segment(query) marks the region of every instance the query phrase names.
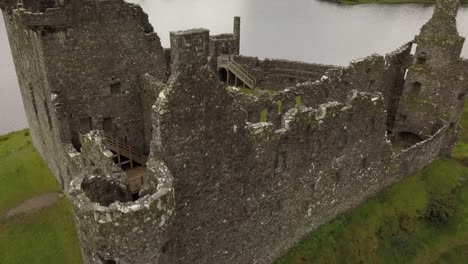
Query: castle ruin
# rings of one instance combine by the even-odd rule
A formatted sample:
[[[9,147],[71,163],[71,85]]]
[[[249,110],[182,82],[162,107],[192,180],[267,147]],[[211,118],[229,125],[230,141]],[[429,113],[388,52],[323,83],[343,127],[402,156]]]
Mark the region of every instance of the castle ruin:
[[[281,60],[261,60],[240,55],[240,18],[234,18],[234,33],[212,36],[205,29],[171,32],[171,48],[165,50],[140,6],[116,0],[0,0],[34,146],[47,163],[73,205],[84,263],[148,264],[153,263],[271,263],[313,230],[406,176],[420,170],[442,155],[449,155],[457,139],[460,119],[467,89],[468,61],[459,57],[465,40],[457,33],[456,20],[459,0],[438,0],[433,16],[417,37],[386,56],[374,55],[352,62],[347,68]]]

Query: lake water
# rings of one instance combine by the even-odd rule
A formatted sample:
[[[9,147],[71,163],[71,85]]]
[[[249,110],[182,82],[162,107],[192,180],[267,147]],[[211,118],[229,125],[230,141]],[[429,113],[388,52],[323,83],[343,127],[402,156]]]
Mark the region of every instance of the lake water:
[[[203,27],[210,29],[213,34],[232,32],[232,21],[234,16],[242,16],[241,39],[241,51],[243,55],[257,56],[261,58],[279,58],[328,64],[347,65],[352,59],[367,56],[373,53],[385,54],[395,49],[418,34],[420,28],[431,16],[433,7],[418,5],[376,5],[342,6],[316,0],[189,0],[133,0],[132,2],[140,4],[150,16],[150,21],[161,38],[163,46],[169,47],[169,31]],[[26,121],[4,25],[3,18],[0,17],[0,135],[12,131],[27,127]],[[461,8],[458,17],[459,30],[462,36],[468,36],[468,8]],[[468,58],[468,43],[463,52],[463,56]]]

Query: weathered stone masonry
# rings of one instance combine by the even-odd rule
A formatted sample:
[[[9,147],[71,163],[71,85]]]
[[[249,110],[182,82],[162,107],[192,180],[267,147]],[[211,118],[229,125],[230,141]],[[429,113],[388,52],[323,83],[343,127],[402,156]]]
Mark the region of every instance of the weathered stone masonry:
[[[467,85],[468,61],[459,58],[465,40],[457,34],[455,17],[459,2],[455,0],[438,1],[433,16],[416,38],[386,56],[373,55],[342,67],[276,60],[261,60],[240,55],[240,18],[235,17],[233,34],[210,36],[207,29],[171,32],[171,48],[164,50],[146,15],[139,6],[119,0],[95,1],[18,1],[0,0],[6,23],[24,103],[34,143],[73,203],[84,263],[271,263],[311,231],[404,177],[423,168],[441,155],[448,154],[456,141]],[[255,94],[241,93],[242,78],[217,64],[219,55],[229,59],[240,74],[244,72],[255,78],[258,88]]]

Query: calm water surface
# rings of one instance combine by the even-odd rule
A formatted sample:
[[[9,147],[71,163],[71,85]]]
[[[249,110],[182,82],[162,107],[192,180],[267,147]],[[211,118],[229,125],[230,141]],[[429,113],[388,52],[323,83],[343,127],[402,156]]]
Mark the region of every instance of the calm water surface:
[[[210,29],[213,34],[232,32],[232,18],[237,15],[242,16],[241,51],[243,55],[257,56],[261,58],[279,58],[328,64],[346,65],[354,58],[364,57],[374,53],[384,54],[393,50],[412,38],[419,32],[419,28],[427,21],[432,13],[432,7],[417,5],[377,5],[341,6],[315,0],[199,0],[133,0],[129,2],[139,3],[149,15],[151,22],[161,38],[163,46],[169,47],[169,31],[201,27]],[[27,127],[26,121],[4,25],[3,18],[0,18],[0,134]],[[468,36],[468,8],[461,8],[458,19],[460,33],[464,36]],[[468,43],[462,55],[468,59]]]

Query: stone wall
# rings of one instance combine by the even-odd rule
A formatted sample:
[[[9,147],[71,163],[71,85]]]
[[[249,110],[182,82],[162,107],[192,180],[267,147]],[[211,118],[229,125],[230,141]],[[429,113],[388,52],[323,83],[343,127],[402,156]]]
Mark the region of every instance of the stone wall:
[[[282,60],[275,60],[271,59],[261,60],[255,57],[236,56],[235,61],[245,68],[251,74],[256,78],[258,87],[266,89],[270,89],[275,91],[282,90],[291,86],[296,86],[296,84],[307,81],[320,79],[327,70],[333,69],[339,67],[327,65],[312,64]]]
[[[231,95],[235,97],[238,103],[247,113],[247,118],[249,122],[254,123],[259,122],[261,113],[265,108],[268,112],[268,120],[277,125],[285,111],[296,106],[298,103],[311,107],[315,107],[333,100],[340,101],[345,101],[352,91],[357,90],[372,93],[378,92],[382,93],[387,114],[387,127],[390,128],[395,117],[404,82],[404,77],[406,72],[412,59],[410,52],[412,43],[408,43],[386,56],[374,55],[361,59],[352,61],[348,67],[342,67],[330,68],[317,79],[308,80],[278,91],[266,92],[260,95],[256,95],[244,94],[234,88],[230,88]],[[289,62],[293,65],[300,64],[295,62]]]
[[[392,125],[403,90],[405,76],[413,70],[409,67],[413,57],[410,52],[413,43],[408,43],[386,56],[373,55],[364,59],[353,61],[349,67],[328,69],[317,81],[307,81],[286,89],[257,96],[241,94],[236,88],[223,87],[208,66],[202,66],[205,56],[185,49],[203,51],[207,37],[200,37],[198,32],[189,31],[181,35],[190,45],[172,46],[172,54],[178,56],[169,85],[162,92],[156,104],[155,129],[155,148],[175,177],[177,218],[175,226],[177,263],[270,263],[307,233],[341,213],[361,203],[367,198],[407,175],[422,169],[439,156],[454,133],[444,119],[437,120],[442,125],[429,136],[417,142],[400,142],[391,136]],[[264,108],[270,109],[267,122],[258,122],[259,111]],[[296,103],[296,96],[302,96],[301,104]],[[242,57],[235,57],[242,64]],[[297,63],[284,64],[290,67]],[[434,76],[440,80],[445,76]],[[459,114],[460,108],[453,112]]]
[[[256,97],[242,94],[231,88],[223,87],[208,65],[203,66],[206,56],[189,50],[205,50],[208,31],[190,31],[177,34],[177,43],[191,43],[172,47],[173,56],[177,57],[169,84],[161,93],[155,105],[154,135],[156,155],[162,157],[175,179],[176,195],[176,263],[269,263],[313,229],[352,207],[356,206],[372,195],[405,176],[422,168],[438,157],[447,135],[447,126],[442,127],[426,140],[401,149],[397,142],[392,144],[387,132],[388,109],[395,107],[391,100],[383,98],[385,94],[397,100],[404,68],[410,56],[408,44],[388,56],[388,60],[376,55],[354,62],[347,68],[331,70],[318,81],[310,82],[270,95]],[[268,106],[278,112],[274,121],[249,123],[249,110]],[[298,94],[305,98],[301,105],[291,103]],[[278,111],[277,100],[283,100],[282,109]]]
[[[73,204],[85,263],[253,263],[271,263],[311,231],[404,177],[423,168],[442,154],[449,153],[458,135],[460,118],[467,89],[466,74],[468,63],[458,58],[463,41],[456,33],[454,14],[455,0],[439,1],[433,18],[423,29],[419,37],[386,56],[374,55],[353,62],[347,67],[340,67],[236,56],[235,60],[256,77],[259,85],[267,90],[262,95],[247,95],[222,83],[213,65],[214,47],[226,40],[233,46],[240,38],[240,21],[235,20],[234,34],[210,37],[207,29],[171,32],[171,49],[164,50],[141,8],[121,0],[103,1],[64,1],[50,7],[49,2],[17,8],[10,1],[0,0],[3,9],[34,144],[64,187]],[[121,138],[130,145],[149,155],[144,184],[137,199],[128,192],[128,175],[113,162],[113,154],[106,145],[105,134]],[[415,80],[429,85],[410,105],[407,99]],[[427,63],[430,74],[422,74],[420,63]],[[430,98],[432,104],[429,111],[421,101]],[[267,109],[266,120],[260,120],[261,112]],[[415,54],[410,54],[414,44],[419,44]],[[443,40],[433,35],[443,31]],[[435,52],[422,54],[427,49]]]
[[[139,76],[148,73],[160,81],[165,81],[167,71],[164,54],[158,35],[153,30],[141,8],[121,1],[92,2],[78,3],[80,11],[72,30],[68,29],[50,34],[45,34],[45,54],[48,60],[49,70],[48,78],[51,85],[56,90],[59,97],[63,97],[65,109],[64,118],[64,127],[69,127],[70,135],[65,140],[76,139],[77,135],[87,133],[87,129],[81,127],[84,119],[91,119],[91,129],[103,129],[104,118],[110,119],[110,131],[105,131],[110,135],[123,141],[142,152],[148,152],[149,138],[145,133],[144,124],[151,122],[149,116],[144,121],[142,98],[142,88],[138,80]]]
[[[86,1],[77,1],[62,3],[52,8],[46,3],[41,3],[43,10],[40,12],[25,2],[24,9],[4,9],[4,18],[7,26],[29,124],[32,132],[34,144],[63,186],[72,180],[63,161],[62,144],[72,143],[79,151],[80,146],[79,135],[86,133],[93,129],[105,129],[107,135],[117,138],[145,154],[149,153],[149,147],[151,132],[147,125],[151,123],[151,114],[147,114],[153,101],[142,104],[142,100],[148,99],[139,78],[149,72],[159,83],[167,80],[167,67],[166,58],[158,37],[149,23],[146,15],[139,6],[119,0],[94,2]]]
[[[3,13],[11,48],[15,62],[16,71],[27,118],[34,146],[48,165],[60,184],[64,187],[71,180],[65,172],[63,157],[64,152],[61,149],[61,139],[63,134],[56,113],[61,113],[60,101],[52,95],[50,84],[48,81],[48,74],[46,58],[43,47],[44,43],[40,32],[26,29],[22,24],[16,22],[14,15],[5,9]]]

